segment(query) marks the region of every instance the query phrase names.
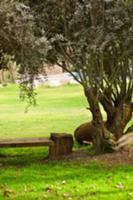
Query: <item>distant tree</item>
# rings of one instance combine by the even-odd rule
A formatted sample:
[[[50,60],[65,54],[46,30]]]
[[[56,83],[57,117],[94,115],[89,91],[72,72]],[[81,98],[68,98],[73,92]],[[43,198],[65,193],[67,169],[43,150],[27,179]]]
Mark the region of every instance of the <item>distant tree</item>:
[[[29,0],[25,1],[10,1],[13,3],[6,5],[7,1],[0,2],[0,21],[1,25],[0,38],[4,29],[7,33],[0,40],[0,48],[4,51],[16,56],[16,60],[21,64],[22,72],[25,68],[31,74],[36,74],[42,61],[59,64],[58,65],[63,69],[71,74],[83,87],[85,96],[86,96],[92,116],[92,124],[95,129],[93,139],[94,146],[98,152],[103,152],[112,151],[116,140],[120,138],[124,133],[125,128],[132,116],[133,108],[132,96],[133,94],[133,14],[133,2],[124,0],[44,0]],[[103,121],[102,110],[100,104],[102,105],[107,115],[106,123]],[[79,77],[75,76],[72,72],[73,70],[78,73]],[[4,10],[2,3],[5,5]],[[9,13],[13,13],[10,17]],[[8,46],[4,46],[2,42]]]
[[[12,1],[8,0],[3,0],[1,1],[0,2],[0,27],[1,25],[0,34],[0,50],[4,53],[8,53],[9,55],[13,55],[17,61],[17,62],[21,64],[23,68],[33,71],[34,70],[32,69],[37,70],[37,68],[44,58],[46,54],[47,49],[45,48],[46,44],[48,48],[46,37],[43,35],[42,37],[36,36],[35,31],[35,23],[34,14],[29,6],[24,4],[22,1],[16,0]],[[32,68],[27,67],[27,66],[31,66],[32,64]]]
[[[24,73],[28,74],[29,78],[29,82],[32,82],[34,74],[38,73],[39,68],[43,62],[46,56],[47,50],[47,48],[49,48],[48,42],[44,34],[40,36],[36,34],[36,24],[35,20],[34,13],[31,9],[27,3],[28,3],[28,1],[24,1],[14,0],[13,1],[7,0],[2,0],[0,3],[0,52],[2,53],[0,56],[0,66],[1,68],[5,68],[5,61],[3,58],[5,54],[9,55],[12,57],[13,56],[15,61],[20,65],[20,70],[18,71],[22,74]],[[29,103],[34,103],[34,99],[33,97],[34,91],[32,85],[32,83],[30,88],[27,87],[27,83],[25,82],[26,83],[20,85],[21,89],[21,97],[23,98],[25,97],[25,93],[28,97]]]

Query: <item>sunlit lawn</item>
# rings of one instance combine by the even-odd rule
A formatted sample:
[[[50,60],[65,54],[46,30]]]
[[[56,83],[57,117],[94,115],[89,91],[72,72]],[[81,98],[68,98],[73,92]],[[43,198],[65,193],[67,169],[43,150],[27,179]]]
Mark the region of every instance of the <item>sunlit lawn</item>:
[[[13,137],[23,137],[42,136],[48,135],[52,132],[68,132],[72,133],[75,127],[76,127],[83,122],[88,121],[90,117],[90,112],[86,109],[87,105],[86,99],[84,98],[82,90],[80,86],[69,86],[57,88],[46,88],[42,87],[38,89],[37,102],[38,106],[30,108],[28,113],[24,113],[26,106],[25,104],[19,101],[19,89],[13,86],[6,88],[0,88],[0,127],[1,131],[0,135],[2,138]]]
[[[7,149],[0,149],[0,200],[45,200],[43,199],[56,200],[68,199],[81,200],[133,200],[133,166],[110,166],[94,161],[88,162],[84,162],[79,159],[74,161],[51,161],[45,162],[44,158],[48,153],[48,149],[43,147],[39,148],[29,148]],[[37,137],[47,136],[52,132],[64,132],[73,133],[73,130],[80,124],[89,120],[91,116],[89,112],[86,108],[87,104],[86,100],[83,95],[81,87],[76,85],[77,86],[68,86],[57,88],[48,88],[42,87],[38,89],[37,101],[38,105],[34,108],[30,108],[28,113],[24,113],[25,108],[25,104],[19,101],[19,91],[16,86],[9,86],[4,88],[0,88],[0,138]]]

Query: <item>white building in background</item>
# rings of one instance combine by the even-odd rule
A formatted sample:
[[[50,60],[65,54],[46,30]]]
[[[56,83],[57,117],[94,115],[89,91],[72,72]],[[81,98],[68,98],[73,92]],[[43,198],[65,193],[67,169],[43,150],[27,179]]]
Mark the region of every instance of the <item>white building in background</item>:
[[[31,86],[35,88],[36,88],[41,85],[45,85],[49,87],[58,87],[62,85],[69,84],[77,84],[79,83],[74,80],[73,76],[68,73],[63,72],[62,68],[61,68],[57,65],[44,65],[44,68],[40,70],[39,74],[34,77],[34,80]],[[30,80],[30,76],[25,74],[23,74],[20,79],[16,80],[16,83],[20,83],[25,82]],[[78,76],[76,72],[73,72],[75,76]]]

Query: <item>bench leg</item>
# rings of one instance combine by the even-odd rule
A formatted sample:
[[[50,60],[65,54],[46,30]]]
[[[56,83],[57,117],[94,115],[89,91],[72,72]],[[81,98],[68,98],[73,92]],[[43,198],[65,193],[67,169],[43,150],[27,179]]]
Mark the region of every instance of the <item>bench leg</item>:
[[[72,153],[73,142],[73,138],[71,134],[67,134],[63,133],[63,134],[52,133],[50,138],[53,142],[53,145],[50,146],[49,151],[49,158],[52,159],[59,159],[61,157]]]

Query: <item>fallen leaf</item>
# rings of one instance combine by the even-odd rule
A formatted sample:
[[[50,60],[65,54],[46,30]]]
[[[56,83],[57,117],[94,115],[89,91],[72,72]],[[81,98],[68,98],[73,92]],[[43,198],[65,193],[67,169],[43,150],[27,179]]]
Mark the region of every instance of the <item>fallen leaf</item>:
[[[6,187],[4,185],[0,185],[0,189],[2,189]]]
[[[65,193],[64,192],[63,197],[68,199],[72,199],[71,195],[67,193]]]
[[[66,180],[64,180],[60,183],[62,184],[66,184]]]
[[[120,181],[118,184],[117,182],[116,188],[121,189],[125,188],[124,187],[122,183]]]
[[[95,184],[91,185],[92,190],[93,189],[96,189],[97,185],[96,187],[96,184]]]
[[[5,188],[3,192],[3,196],[5,197],[9,197],[10,195],[10,194],[14,193],[12,192],[14,191],[8,188]]]
[[[128,194],[129,196],[133,196],[133,192],[129,192]]]
[[[61,187],[57,187],[57,190],[62,190],[62,188]]]
[[[29,191],[27,185],[25,185],[24,188],[24,192],[27,193]]]
[[[44,189],[48,192],[53,192],[54,190],[53,186],[51,184],[50,186],[48,186]]]

